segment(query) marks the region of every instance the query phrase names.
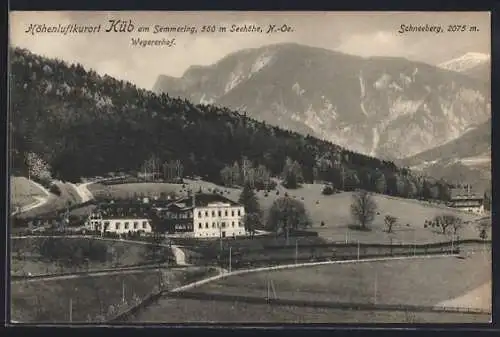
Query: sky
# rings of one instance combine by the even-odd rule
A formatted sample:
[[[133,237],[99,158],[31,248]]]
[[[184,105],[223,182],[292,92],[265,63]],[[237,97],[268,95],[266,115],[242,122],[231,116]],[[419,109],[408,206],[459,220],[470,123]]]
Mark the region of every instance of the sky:
[[[25,48],[37,54],[72,62],[77,62],[100,73],[130,81],[143,88],[151,89],[158,75],[162,74],[179,77],[192,65],[210,65],[229,54],[247,48],[254,48],[276,43],[291,42],[328,49],[365,57],[376,56],[394,56],[434,64],[438,64],[469,52],[490,54],[490,14],[486,12],[206,12],[51,12],[10,12],[10,43],[14,46]],[[72,24],[94,26],[101,24],[101,31],[97,33],[78,33],[65,35],[61,33],[26,33],[31,24],[53,26]],[[402,25],[440,25],[445,31],[449,25],[477,26],[478,31],[454,32],[407,32],[402,34],[398,32]],[[232,24],[261,26],[264,32],[200,32],[203,26],[215,25],[230,28]],[[134,32],[105,32],[110,20],[131,20],[135,28]],[[183,26],[196,27],[198,32],[194,34],[184,32],[174,33],[153,33],[154,25],[165,26]],[[175,46],[132,46],[131,38],[147,40],[175,39]],[[290,27],[292,31],[267,34],[269,24]],[[137,32],[138,27],[150,27],[150,32]]]

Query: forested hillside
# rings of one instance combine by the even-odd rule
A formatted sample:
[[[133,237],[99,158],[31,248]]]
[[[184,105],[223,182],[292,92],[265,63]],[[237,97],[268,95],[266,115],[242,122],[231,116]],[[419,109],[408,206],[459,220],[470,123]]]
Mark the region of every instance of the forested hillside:
[[[25,174],[27,169],[25,155],[29,152],[35,153],[48,163],[55,178],[76,181],[81,177],[102,175],[108,172],[140,170],[141,165],[153,155],[162,161],[181,160],[185,175],[197,175],[214,182],[221,182],[221,171],[245,157],[254,165],[266,168],[272,176],[282,175],[289,164],[300,170],[305,183],[316,179],[330,181],[336,186],[348,189],[361,188],[400,196],[446,198],[448,186],[442,181],[437,182],[416,176],[406,169],[399,169],[392,163],[352,152],[331,143],[266,125],[221,107],[206,105],[195,105],[186,100],[169,97],[166,93],[158,95],[125,82],[84,69],[81,65],[70,65],[62,61],[44,58],[22,49],[11,49],[11,102],[12,160],[14,172]]]

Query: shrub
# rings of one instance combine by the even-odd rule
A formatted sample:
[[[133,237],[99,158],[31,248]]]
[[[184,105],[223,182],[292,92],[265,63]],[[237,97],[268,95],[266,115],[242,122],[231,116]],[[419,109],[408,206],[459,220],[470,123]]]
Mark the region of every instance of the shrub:
[[[328,185],[323,188],[322,193],[324,195],[332,195],[334,192],[334,190],[332,186],[331,186]]]
[[[59,187],[55,184],[52,184],[49,189],[50,193],[51,193],[55,194],[59,196],[61,195],[61,191]]]

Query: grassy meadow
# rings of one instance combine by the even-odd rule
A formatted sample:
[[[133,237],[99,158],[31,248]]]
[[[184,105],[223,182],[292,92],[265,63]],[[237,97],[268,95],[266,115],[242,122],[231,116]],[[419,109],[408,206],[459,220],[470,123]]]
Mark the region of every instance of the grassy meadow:
[[[117,275],[87,276],[73,279],[51,280],[39,280],[35,282],[17,282],[11,284],[11,319],[19,322],[58,323],[69,322],[70,302],[71,301],[73,322],[97,322],[113,317],[113,310],[110,306],[119,307],[126,307],[132,305],[152,292],[154,288],[158,286],[160,278],[158,271],[139,271],[141,272],[125,273]],[[189,268],[185,269],[162,270],[162,276],[170,289],[214,274],[215,270],[207,268]],[[124,297],[125,303],[121,302]]]
[[[352,193],[345,192],[328,196],[322,194],[323,184],[304,184],[301,188],[294,190],[289,190],[279,185],[277,190],[266,194],[265,190],[257,192],[257,196],[262,209],[266,212],[275,200],[286,193],[291,197],[303,202],[313,222],[312,230],[316,231],[325,239],[329,241],[341,242],[346,240],[370,243],[389,243],[392,237],[392,243],[424,243],[447,241],[451,240],[448,236],[440,234],[437,229],[424,228],[424,220],[431,220],[435,215],[450,214],[455,214],[459,216],[465,221],[475,221],[478,216],[457,211],[446,207],[418,201],[379,195],[374,195],[378,208],[378,214],[370,227],[372,231],[364,232],[353,230],[347,227],[352,223],[350,212],[350,207],[352,200]],[[179,194],[185,193],[185,188],[178,184],[158,183],[137,183],[107,186],[100,184],[90,185],[89,189],[96,195],[108,194],[118,198],[132,197],[136,193],[141,194],[158,195],[162,192],[170,192],[174,191]],[[234,201],[238,200],[242,189],[220,187],[212,183],[201,181],[186,180],[186,187],[197,191],[201,188],[205,192],[216,188],[223,192],[225,196]],[[388,235],[384,230],[384,217],[389,214],[399,218],[398,225],[394,227],[394,233]],[[478,238],[479,233],[475,225],[469,224],[465,225],[460,235],[461,239],[470,238]],[[321,226],[322,221],[325,225]]]
[[[223,294],[247,296],[264,299],[267,295],[267,281],[272,280],[278,298],[311,301],[328,301],[344,303],[352,302],[365,303],[390,304],[433,306],[440,304],[443,300],[459,297],[480,287],[491,279],[491,260],[486,259],[481,253],[477,253],[464,260],[450,257],[352,264],[329,265],[237,275],[202,285],[189,291],[207,294]],[[129,322],[214,322],[337,323],[458,323],[489,322],[491,315],[483,314],[412,312],[375,310],[352,310],[314,307],[310,306],[270,305],[233,300],[171,298],[165,297],[131,317]]]
[[[478,252],[462,260],[453,256],[361,263],[334,264],[237,275],[206,284],[190,291],[194,292],[265,297],[267,280],[272,280],[278,297],[287,299],[327,301],[346,303],[373,303],[377,292],[377,304],[404,304],[432,306],[446,300],[461,296],[477,288],[491,280],[491,259]]]
[[[81,202],[81,199],[75,189],[71,184],[67,183],[58,182],[57,185],[61,191],[61,195],[50,194],[46,203],[41,206],[22,213],[18,215],[21,218],[29,218],[40,215],[55,211],[62,210],[71,205],[77,204]]]
[[[486,323],[490,321],[491,315],[478,315],[468,314],[390,311],[361,311],[282,305],[273,305],[239,302],[203,301],[188,299],[175,299],[163,298],[129,319],[128,323],[245,323],[272,323],[276,324],[289,323],[334,323],[343,324],[352,323],[356,324],[365,323],[453,323],[460,324],[465,322],[470,323]]]
[[[80,238],[74,237],[68,238],[60,237],[47,239],[34,237],[30,238],[23,238],[11,239],[11,271],[12,275],[24,275],[29,274],[34,275],[58,273],[86,271],[87,269],[94,270],[128,266],[155,262],[148,259],[146,252],[148,246],[136,243],[117,241],[109,241],[87,238]],[[42,256],[39,247],[42,240],[69,240],[76,245],[84,245],[92,241],[103,245],[107,248],[106,261],[89,261],[88,265],[76,266],[61,265]],[[170,250],[166,249],[168,259],[173,256]],[[79,254],[76,250],[74,253]]]
[[[40,188],[25,177],[10,177],[10,199],[12,207],[22,207],[34,204],[38,200],[34,197],[44,197],[47,195]]]

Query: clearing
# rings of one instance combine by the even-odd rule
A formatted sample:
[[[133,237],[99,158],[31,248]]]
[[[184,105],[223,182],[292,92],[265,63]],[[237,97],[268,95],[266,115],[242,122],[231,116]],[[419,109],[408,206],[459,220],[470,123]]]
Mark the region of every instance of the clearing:
[[[364,232],[347,228],[352,222],[350,214],[350,207],[352,200],[352,192],[345,192],[327,196],[321,194],[324,184],[304,184],[301,189],[289,190],[278,184],[279,196],[276,190],[269,192],[267,196],[265,191],[260,191],[256,193],[262,209],[266,212],[275,200],[287,193],[291,197],[303,202],[313,222],[312,230],[317,231],[321,237],[329,241],[340,242],[347,240],[351,242],[358,241],[368,243],[390,243],[392,238],[392,243],[424,243],[450,241],[450,237],[439,233],[436,229],[424,228],[424,221],[433,219],[436,215],[449,214],[454,214],[461,217],[465,221],[476,221],[480,216],[457,211],[446,207],[419,201],[392,197],[381,195],[373,195],[377,203],[379,213],[370,227],[372,231]],[[190,180],[185,179],[185,189],[179,184],[157,183],[143,183],[112,185],[95,184],[88,187],[95,196],[107,194],[119,198],[133,197],[134,193],[149,195],[158,195],[162,192],[175,192],[181,195],[188,188],[198,191],[200,186],[205,193],[210,189],[216,188],[223,192],[225,196],[232,200],[237,201],[242,189],[221,187],[209,182]],[[471,238],[478,239],[479,232],[474,224],[466,224],[460,233],[461,239]],[[389,236],[384,230],[384,217],[389,214],[399,218],[399,224],[393,228],[393,233]],[[319,226],[323,220],[326,226]]]

